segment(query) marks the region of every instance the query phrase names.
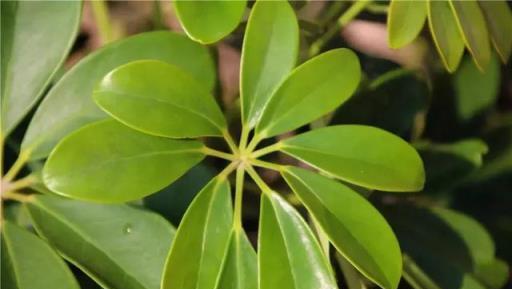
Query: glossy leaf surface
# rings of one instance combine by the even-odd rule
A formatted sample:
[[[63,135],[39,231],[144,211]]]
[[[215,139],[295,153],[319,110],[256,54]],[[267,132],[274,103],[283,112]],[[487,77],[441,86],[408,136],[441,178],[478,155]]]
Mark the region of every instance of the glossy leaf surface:
[[[151,60],[147,61],[143,60],[130,63],[117,68],[105,76],[94,91],[93,98],[100,107],[116,119],[132,128],[152,135],[176,138],[190,138],[202,136],[221,136],[226,127],[226,122],[222,113],[214,98],[202,84],[178,67],[164,62]]]
[[[336,283],[326,258],[323,254],[320,246],[306,223],[295,209],[276,193],[272,193],[270,197],[262,193],[261,201],[258,254],[259,262],[259,289],[272,289],[279,288],[286,289],[337,288]]]
[[[282,151],[343,180],[363,187],[385,191],[405,192],[422,190],[425,178],[422,161],[415,149],[402,139],[390,133],[380,129],[367,126],[355,125],[338,125],[318,129],[284,140],[281,147]]]
[[[246,232],[234,230],[231,237],[231,240],[217,288],[220,289],[258,289],[257,256],[255,251],[245,233]]]
[[[435,44],[442,61],[446,69],[450,72],[456,71],[462,57],[464,50],[464,42],[457,26],[457,23],[449,4],[448,1],[429,1],[427,9],[428,13],[429,27]]]
[[[196,164],[203,159],[204,155],[199,150],[203,147],[200,142],[189,140],[176,140],[151,136],[131,129],[113,120],[106,120],[89,125],[71,134],[62,141],[51,154],[43,169],[43,179],[49,189],[59,194],[73,198],[103,202],[121,202],[137,199],[160,190],[175,180]]]
[[[347,100],[358,87],[361,72],[358,58],[351,50],[341,48],[329,51],[318,56],[308,61],[296,68],[274,93],[265,109],[256,129],[256,133],[266,137],[274,136],[292,130],[310,122],[333,110]]]
[[[295,167],[289,167],[283,173],[284,178],[318,222],[336,248],[357,268],[366,276],[384,288],[397,288],[400,279],[402,262],[400,250],[397,239],[387,222],[382,216],[366,199],[348,187],[336,181],[307,170]]]
[[[79,286],[70,270],[65,263],[49,245],[35,235],[5,220],[2,224],[1,247],[1,287],[7,289],[46,289],[50,288],[61,289],[79,289]]]
[[[510,56],[512,49],[512,11],[506,0],[496,0],[494,1],[479,1],[478,3],[486,20],[488,30],[491,39],[503,63],[507,62]]]
[[[54,74],[64,61],[73,43],[78,30],[81,12],[81,1],[68,1],[64,3],[56,1],[41,2],[35,1],[1,1],[1,8],[1,84],[1,125],[2,137],[6,136],[17,125],[36,102],[50,82]]]
[[[276,88],[295,66],[297,58],[299,43],[299,29],[295,13],[287,1],[258,1],[252,8],[244,38],[241,63],[241,77],[240,88],[242,107],[242,117],[244,124],[251,128],[255,126],[261,115],[262,110]]]
[[[27,207],[36,229],[43,237],[67,259],[104,287],[111,289],[123,288],[130,289],[159,289],[161,277],[166,255],[171,245],[175,232],[174,228],[161,217],[154,213],[126,205],[106,205],[82,202],[46,195],[38,195],[33,202],[27,203]]]
[[[214,86],[215,72],[212,60],[206,48],[192,41],[184,36],[169,32],[161,31],[140,34],[110,44],[100,49],[82,60],[66,73],[52,89],[38,108],[30,124],[22,144],[22,150],[32,150],[32,159],[45,158],[60,140],[69,133],[87,124],[107,117],[92,100],[92,93],[94,88],[103,77],[114,68],[132,61],[144,59],[154,59],[174,64],[193,76],[210,89]]]
[[[449,2],[453,11],[459,28],[466,46],[471,53],[476,64],[483,72],[485,70],[489,62],[491,55],[489,36],[485,20],[481,10],[476,0],[458,1],[450,0]]]
[[[391,48],[399,48],[410,43],[418,36],[424,25],[427,15],[427,1],[400,1],[394,0],[390,2],[387,22],[388,26],[388,41]]]
[[[184,29],[188,36],[197,41],[205,44],[219,41],[233,31],[238,25],[242,17],[245,10],[246,4],[246,0],[232,1],[223,0],[211,1],[205,1],[175,0],[174,5],[176,13]]]
[[[214,178],[196,197],[187,211],[179,227],[165,266],[161,289],[185,289],[189,288],[206,289],[215,288],[222,270],[222,265],[228,250],[232,226],[232,209],[229,183],[224,179]]]

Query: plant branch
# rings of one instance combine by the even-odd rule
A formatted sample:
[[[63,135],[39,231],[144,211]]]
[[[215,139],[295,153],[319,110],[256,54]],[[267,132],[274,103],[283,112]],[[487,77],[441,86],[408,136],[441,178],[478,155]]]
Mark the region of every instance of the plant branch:
[[[235,197],[234,208],[234,229],[240,231],[242,227],[242,205],[243,195],[244,181],[245,171],[244,167],[239,165],[236,171]]]
[[[251,156],[254,158],[258,158],[267,154],[277,151],[282,147],[282,143],[281,142],[277,142],[277,143],[271,145],[255,151],[256,152],[253,152]]]
[[[17,201],[23,203],[32,201],[33,197],[33,195],[28,195],[19,193],[14,191],[10,191],[2,194],[2,199],[7,200],[12,200]]]
[[[19,155],[17,159],[10,169],[8,170],[3,179],[4,182],[9,182],[13,180],[23,167],[29,159],[30,157],[30,151],[22,151]]]
[[[227,130],[223,132],[223,136],[226,142],[230,148],[231,150],[234,154],[237,154],[239,151],[236,144],[228,130],[227,132]]]
[[[251,140],[249,144],[247,146],[246,151],[252,152],[257,146],[261,140],[263,140],[265,137],[261,134],[256,134]]]
[[[230,173],[232,172],[238,167],[239,163],[238,161],[233,161],[220,172],[217,176],[217,178],[222,179],[223,179],[227,178]]]
[[[201,148],[201,152],[207,155],[216,157],[231,161],[235,161],[235,156],[232,154],[231,154],[216,150],[206,146],[204,146]]]
[[[250,130],[246,124],[242,124],[242,128],[240,140],[240,150],[245,150],[248,141]]]
[[[28,187],[33,184],[36,183],[37,179],[35,175],[29,175],[12,183],[6,182],[8,183],[2,182],[2,192],[10,192],[19,190]]]
[[[268,194],[272,193],[272,189],[263,181],[259,175],[254,169],[252,166],[247,166],[246,168],[247,172],[251,177],[253,180],[261,190],[264,193]]]
[[[280,172],[284,170],[284,166],[282,165],[264,161],[256,159],[250,159],[250,163],[255,166],[261,167],[269,169]]]

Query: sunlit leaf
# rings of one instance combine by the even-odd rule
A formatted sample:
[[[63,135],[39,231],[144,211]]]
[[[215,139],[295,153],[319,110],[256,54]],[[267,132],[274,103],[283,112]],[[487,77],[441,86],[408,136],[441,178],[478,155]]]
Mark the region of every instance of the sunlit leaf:
[[[491,262],[486,264],[482,264],[478,266],[474,274],[477,279],[486,286],[491,289],[498,289],[502,288],[507,282],[509,278],[509,268],[506,262],[499,259],[495,259]]]
[[[399,48],[408,44],[414,40],[418,35],[423,27],[427,16],[427,1],[400,1],[394,0],[390,2],[387,21],[388,27],[388,41],[391,48]]]
[[[507,62],[510,56],[512,49],[512,13],[506,0],[495,0],[493,1],[478,1],[478,2],[486,20],[488,30],[492,41],[496,50],[500,56],[503,63]]]

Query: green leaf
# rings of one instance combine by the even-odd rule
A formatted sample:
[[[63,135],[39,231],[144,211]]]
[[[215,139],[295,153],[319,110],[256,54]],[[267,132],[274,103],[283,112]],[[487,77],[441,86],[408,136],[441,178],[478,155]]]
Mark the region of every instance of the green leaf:
[[[37,231],[41,235],[69,261],[78,267],[103,287],[113,289],[121,288],[130,289],[159,289],[162,272],[166,254],[170,248],[175,232],[174,228],[159,215],[126,205],[108,205],[89,203],[60,198],[48,195],[38,195],[33,202],[26,203],[26,205]]]
[[[388,224],[381,214],[363,197],[348,187],[336,181],[304,169],[289,166],[282,174],[286,181],[318,222],[338,251],[350,261],[363,274],[383,288],[390,289],[397,288],[401,275],[402,263],[400,249],[396,237]]]
[[[46,163],[43,172],[43,179],[48,188],[54,192],[72,198],[102,202],[123,202],[140,198],[155,192],[171,183],[204,158],[201,152],[202,145],[199,141],[185,140],[176,140],[151,136],[133,130],[113,120],[107,120],[92,124],[78,130],[62,140],[52,153]]]
[[[272,96],[262,115],[261,119],[256,128],[256,134],[266,137],[271,137],[295,129],[316,119],[333,110],[347,100],[358,87],[361,72],[357,55],[350,50],[341,48],[328,51],[308,61],[296,68],[280,86]]]
[[[363,187],[385,191],[405,192],[422,190],[425,178],[423,164],[416,150],[405,141],[389,132],[373,127],[357,125],[340,125],[317,129],[285,140],[281,144],[282,151],[334,176],[343,180]]]
[[[122,123],[132,128],[152,135],[176,138],[190,138],[204,136],[221,136],[226,129],[226,122],[222,113],[213,96],[198,81],[178,67],[164,62],[152,60],[143,60],[126,64],[117,68],[105,76],[94,91],[93,97],[97,104],[106,112]]]
[[[506,262],[502,260],[498,259],[494,259],[491,263],[479,265],[475,273],[476,278],[490,289],[499,289],[504,287],[508,281],[509,277],[509,268]]]
[[[246,0],[232,1],[221,0],[213,1],[201,1],[179,0],[174,0],[174,7],[177,15],[184,29],[188,36],[196,41],[206,44],[217,42],[232,32],[238,25],[242,17],[245,10],[246,4]]]
[[[139,34],[110,44],[98,50],[75,65],[52,89],[38,108],[29,126],[22,144],[22,151],[31,151],[31,159],[37,159],[46,157],[60,140],[71,132],[87,124],[108,117],[97,106],[91,97],[94,88],[101,79],[110,71],[119,66],[136,60],[147,59],[160,60],[177,66],[196,78],[200,82],[212,90],[215,80],[215,72],[213,62],[206,48],[181,35],[164,31]]]
[[[270,196],[262,194],[261,201],[258,254],[259,262],[259,289],[286,289],[337,288],[336,283],[326,258],[323,254],[321,248],[310,229],[297,211],[275,192]]]
[[[222,270],[222,265],[228,249],[233,224],[232,209],[229,183],[224,179],[217,177],[212,180],[196,197],[187,211],[179,227],[165,266],[161,289],[186,289],[190,288],[209,289],[215,288]]]
[[[507,62],[510,56],[512,49],[512,13],[506,0],[496,0],[492,1],[477,1],[484,15],[491,40],[503,63]]]
[[[427,1],[402,1],[392,0],[389,6],[388,17],[387,21],[388,25],[388,40],[390,47],[397,49],[411,43],[416,38],[423,28],[427,15]]]
[[[449,2],[451,7],[464,42],[466,46],[472,55],[477,67],[483,71],[485,71],[491,56],[489,37],[485,20],[482,12],[476,0],[458,1],[450,0]]]
[[[245,233],[246,232],[233,230],[228,251],[223,267],[221,276],[218,284],[216,288],[221,289],[258,289],[257,276],[257,256],[255,251]]]
[[[458,67],[464,51],[464,42],[457,26],[456,20],[450,7],[448,1],[429,1],[427,9],[428,13],[429,27],[435,44],[442,61],[446,69],[450,72],[454,72]]]
[[[274,91],[294,67],[296,63],[299,45],[299,28],[296,16],[288,1],[257,1],[252,10],[249,18],[242,48],[240,89],[242,108],[242,118],[244,125],[253,128],[259,119],[262,111]]]
[[[82,1],[54,2],[14,1],[1,1],[1,8],[1,84],[1,135],[4,139],[15,127],[35,104],[46,88],[54,75],[65,59],[72,46],[79,27]]]
[[[70,270],[65,263],[51,247],[46,243],[33,234],[5,220],[2,224],[1,249],[1,287],[7,289],[46,289],[50,288],[59,289],[79,289],[79,286]]]

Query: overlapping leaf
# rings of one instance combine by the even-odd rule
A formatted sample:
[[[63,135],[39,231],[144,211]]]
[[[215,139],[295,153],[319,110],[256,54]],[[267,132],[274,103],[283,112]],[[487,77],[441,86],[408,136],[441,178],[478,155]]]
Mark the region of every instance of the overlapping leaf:
[[[507,62],[510,56],[512,49],[512,13],[506,0],[495,0],[493,1],[478,1],[479,4],[486,21],[489,34],[496,50],[500,56],[503,63]]]
[[[399,48],[408,44],[414,40],[418,35],[423,27],[427,16],[427,1],[395,1],[390,1],[387,24],[388,24],[388,41],[391,48]]]

